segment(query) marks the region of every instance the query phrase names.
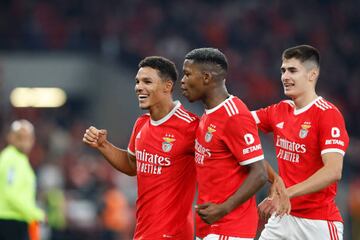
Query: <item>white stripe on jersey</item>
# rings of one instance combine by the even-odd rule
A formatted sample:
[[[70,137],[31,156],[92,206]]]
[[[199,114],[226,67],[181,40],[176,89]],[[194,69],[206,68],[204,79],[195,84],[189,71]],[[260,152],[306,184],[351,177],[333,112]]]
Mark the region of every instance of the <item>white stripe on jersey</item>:
[[[336,153],[340,153],[343,157],[345,154],[346,153],[342,150],[337,148],[327,148],[329,149],[325,149],[321,151],[321,155],[327,153],[335,152]]]
[[[179,108],[178,110],[177,108],[177,113],[179,113],[179,115],[183,116],[190,120],[191,121],[193,121],[195,119],[188,114],[188,113],[183,110]]]
[[[241,167],[242,166],[247,165],[253,163],[257,161],[263,160],[264,159],[264,155],[259,155],[261,156],[256,157],[240,162]]]
[[[230,98],[229,101],[230,105],[232,106],[235,111],[236,114],[240,114],[239,113],[238,109],[234,102],[232,98]]]
[[[129,153],[134,156],[135,156],[135,153],[133,152],[128,148],[127,151]]]
[[[327,107],[329,108],[327,109],[331,109],[332,107],[332,106],[328,104],[325,100],[321,98],[320,100],[319,98],[319,102],[320,102]]]
[[[235,115],[240,113],[239,112],[239,111],[232,98],[228,99],[224,104],[225,109],[226,107],[227,112],[230,117]]]
[[[325,107],[322,106],[316,102],[315,101],[315,105],[319,108],[324,111],[326,110]]]
[[[319,101],[317,101],[318,104],[322,106],[322,107],[326,109],[330,109],[330,107],[325,104],[321,101],[320,102],[320,98]]]
[[[251,113],[254,119],[256,124],[259,124],[260,122],[260,120],[258,116],[257,115],[256,111],[251,111]]]
[[[229,116],[231,116],[230,110],[229,109],[225,103],[224,106]]]
[[[206,236],[202,239],[198,237],[196,237],[196,240],[253,240],[253,238],[247,238],[235,237],[222,235],[214,234],[210,234]]]
[[[324,111],[327,109],[332,109],[332,106],[327,103],[324,99],[320,98],[315,102],[315,105]]]
[[[229,116],[231,116],[235,115],[235,111],[232,106],[229,102],[230,101],[226,102],[225,101],[225,106],[226,106],[230,109],[231,115]]]
[[[187,118],[182,116],[177,112],[175,112],[174,115],[188,123],[192,122],[190,121],[192,120],[187,119]]]

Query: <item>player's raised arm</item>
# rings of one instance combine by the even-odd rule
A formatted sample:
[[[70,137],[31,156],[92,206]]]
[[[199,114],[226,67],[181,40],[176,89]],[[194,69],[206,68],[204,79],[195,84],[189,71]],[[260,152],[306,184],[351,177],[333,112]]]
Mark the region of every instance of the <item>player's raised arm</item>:
[[[100,152],[109,163],[116,169],[128,175],[132,176],[136,175],[136,161],[135,156],[131,155],[125,150],[118,148],[112,144],[107,140],[107,131],[103,129],[100,130],[93,126],[91,126],[86,130],[83,138],[83,142],[96,149],[100,151]]]

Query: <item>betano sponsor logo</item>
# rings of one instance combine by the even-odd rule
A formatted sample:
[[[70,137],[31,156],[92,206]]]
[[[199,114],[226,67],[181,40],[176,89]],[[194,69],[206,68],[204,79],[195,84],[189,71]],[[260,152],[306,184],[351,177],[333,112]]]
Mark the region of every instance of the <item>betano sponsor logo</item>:
[[[262,149],[261,144],[256,144],[258,145],[251,146],[247,148],[243,149],[243,155],[245,155],[261,149]]]
[[[329,139],[325,141],[325,145],[336,145],[345,146],[345,145],[344,141],[336,139]]]

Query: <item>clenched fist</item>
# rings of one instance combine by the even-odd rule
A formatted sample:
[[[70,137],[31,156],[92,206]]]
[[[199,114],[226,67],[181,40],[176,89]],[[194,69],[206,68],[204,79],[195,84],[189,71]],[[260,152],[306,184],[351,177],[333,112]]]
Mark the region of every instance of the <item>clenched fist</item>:
[[[103,129],[98,129],[93,126],[91,126],[85,131],[83,139],[83,142],[94,148],[98,148],[103,146],[103,145],[107,140],[107,130]]]

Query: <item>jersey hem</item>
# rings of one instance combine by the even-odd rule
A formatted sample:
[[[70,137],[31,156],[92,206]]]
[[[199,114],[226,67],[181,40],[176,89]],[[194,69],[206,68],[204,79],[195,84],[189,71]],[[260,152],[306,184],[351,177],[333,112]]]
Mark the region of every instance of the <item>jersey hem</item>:
[[[133,152],[128,148],[127,151],[128,153],[134,156],[135,156],[135,153]]]
[[[325,149],[321,151],[321,155],[328,153],[334,152],[335,153],[340,153],[343,157],[345,154],[345,152],[343,150],[335,148],[327,148],[329,149]]]
[[[250,164],[255,162],[260,161],[264,159],[264,155],[263,155],[253,158],[240,162],[241,167],[242,166]]]
[[[233,234],[235,233],[218,232],[208,232],[210,233],[200,234],[196,234],[196,237],[202,239],[212,234],[222,236],[238,238],[250,239],[254,239],[256,236],[256,232],[255,234],[247,233],[240,233]],[[220,239],[222,239],[221,237]]]

